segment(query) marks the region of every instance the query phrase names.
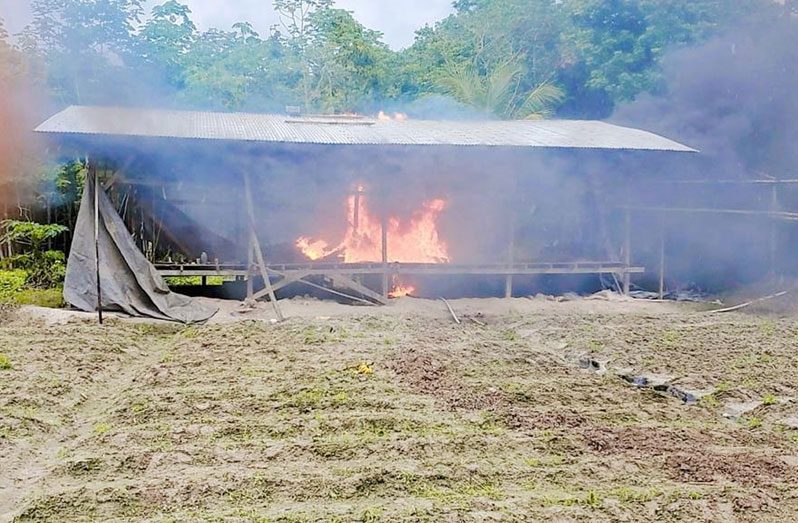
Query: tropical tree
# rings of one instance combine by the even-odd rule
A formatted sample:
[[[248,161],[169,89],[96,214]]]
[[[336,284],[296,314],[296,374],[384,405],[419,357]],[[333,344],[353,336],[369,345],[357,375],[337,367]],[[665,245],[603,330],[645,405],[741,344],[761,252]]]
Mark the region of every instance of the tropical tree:
[[[433,93],[446,94],[480,112],[503,118],[520,118],[546,115],[556,109],[563,97],[556,83],[561,60],[560,39],[564,18],[557,2],[528,2],[521,0],[508,0],[501,2],[490,0],[455,1],[456,13],[438,24],[433,28],[427,27],[418,32],[415,44],[404,53],[405,74],[402,80],[402,93],[413,97]]]
[[[210,30],[199,35],[194,43],[185,71],[185,88],[178,97],[193,106],[216,109],[282,110],[288,104],[301,103],[300,84],[303,76],[291,51],[285,48],[281,41],[273,37],[263,41],[249,24],[239,23],[234,26],[233,31]]]
[[[25,270],[27,274],[27,283],[36,287],[48,287],[59,284],[63,279],[65,271],[65,261],[64,252],[48,250],[47,245],[50,241],[65,233],[68,229],[64,226],[57,224],[41,224],[27,221],[5,220],[0,223],[1,232],[0,237],[0,242],[12,242],[23,248],[22,252],[4,259],[2,266]]]
[[[298,68],[301,75],[301,83],[302,97],[305,108],[313,107],[313,65],[310,60],[308,50],[311,38],[312,20],[313,15],[332,8],[335,0],[274,0],[274,8],[279,18],[279,25],[273,28],[276,38],[289,48],[292,53],[293,63]]]
[[[25,30],[22,38],[23,46],[28,53],[41,57],[46,64],[50,91],[62,104],[75,103],[118,103],[124,92],[122,88],[139,84],[136,74],[126,66],[136,61],[136,28],[143,12],[142,0],[32,0],[33,22]]]
[[[32,199],[40,180],[40,157],[31,140],[27,130],[33,128],[37,120],[42,116],[39,112],[44,105],[38,96],[42,73],[37,61],[9,42],[8,36],[0,22],[0,105],[0,218],[24,213],[23,204],[27,204]]]
[[[163,71],[165,80],[178,87],[182,87],[185,79],[185,71],[188,65],[189,54],[197,36],[197,29],[190,17],[192,11],[185,5],[180,3],[176,0],[169,0],[163,4],[153,7],[151,15],[138,34],[137,44],[143,59],[148,63]]]
[[[286,32],[287,39],[293,44],[303,48],[308,45],[312,28],[312,18],[314,14],[332,8],[334,4],[334,0],[274,0],[274,8],[279,17],[279,27]]]
[[[371,101],[381,98],[387,90],[384,80],[386,60],[392,54],[387,45],[381,41],[382,34],[366,28],[355,20],[350,12],[339,9],[326,9],[317,11],[310,17],[311,27],[309,44],[304,54],[311,72],[309,91],[313,105],[324,111],[352,111],[363,107]]]
[[[0,84],[4,93],[11,93],[11,89],[12,85],[19,81],[29,70],[30,66],[29,62],[23,53],[13,47],[8,41],[8,34],[4,27],[2,18],[0,18]]]
[[[509,75],[504,69],[508,60],[522,65],[518,90],[522,94],[533,93],[539,86],[555,84],[566,93],[558,112],[577,117],[607,117],[617,104],[632,99],[640,93],[658,89],[661,84],[661,59],[670,49],[702,41],[755,11],[773,3],[768,0],[743,0],[731,2],[712,0],[486,0],[459,0],[454,3],[456,13],[432,27],[427,27],[418,32],[415,44],[402,55],[402,71],[397,80],[402,96],[410,99],[441,91],[444,85],[451,91],[452,79],[474,72],[485,80],[495,72],[498,80]]]
[[[529,92],[521,92],[520,86],[523,70],[517,60],[509,59],[492,67],[484,73],[480,72],[476,64],[470,63],[452,65],[447,68],[439,81],[444,92],[464,104],[486,115],[510,119],[527,118],[543,118],[551,115],[565,95],[560,88],[548,82],[541,83]]]

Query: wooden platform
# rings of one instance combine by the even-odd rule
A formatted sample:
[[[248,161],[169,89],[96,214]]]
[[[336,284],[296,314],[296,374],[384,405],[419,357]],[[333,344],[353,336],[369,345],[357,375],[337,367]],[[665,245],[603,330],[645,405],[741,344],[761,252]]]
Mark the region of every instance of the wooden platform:
[[[560,274],[633,274],[646,272],[644,267],[628,267],[622,263],[604,262],[563,262],[559,263],[479,264],[434,264],[412,263],[393,263],[387,264],[387,271],[392,275],[493,275],[498,276],[511,275]],[[310,275],[325,275],[338,273],[350,275],[381,274],[386,270],[386,266],[380,263],[339,264],[309,262],[310,263],[271,264],[266,267],[270,273],[292,273],[300,271]],[[249,276],[249,271],[246,265],[238,264],[202,265],[196,264],[156,264],[159,273],[164,276]]]
[[[622,276],[646,272],[643,267],[628,266],[622,263],[608,262],[578,261],[578,262],[491,264],[368,263],[357,263],[351,264],[314,262],[282,264],[267,264],[267,270],[275,291],[294,283],[301,283],[352,299],[381,303],[387,303],[388,288],[381,289],[381,293],[367,287],[357,281],[357,277],[365,275],[382,275],[384,283],[390,277],[399,275],[418,276],[503,276],[507,278],[508,295],[512,295],[512,276],[541,275],[611,274]],[[204,277],[216,276],[245,278],[251,282],[254,276],[259,274],[259,269],[242,264],[201,265],[197,264],[155,264],[159,274],[165,277],[183,276]],[[303,280],[312,276],[322,276],[332,281],[334,286],[350,289],[359,295],[364,296],[366,300]],[[255,293],[252,289],[249,294],[251,298],[258,299],[265,296],[265,291]]]

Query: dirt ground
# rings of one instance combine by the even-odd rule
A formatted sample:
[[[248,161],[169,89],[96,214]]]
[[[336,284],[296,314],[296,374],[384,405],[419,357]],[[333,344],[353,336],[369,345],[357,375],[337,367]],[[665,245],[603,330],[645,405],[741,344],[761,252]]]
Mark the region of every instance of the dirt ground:
[[[746,313],[708,314],[703,306],[633,301],[607,297],[560,302],[544,299],[451,301],[463,324],[455,324],[442,302],[406,298],[384,308],[352,307],[304,299],[281,302],[288,321],[275,323],[268,303],[250,311],[228,303],[211,325],[186,327],[111,318],[104,328],[94,324],[90,315],[32,309],[0,311],[0,353],[9,358],[0,374],[0,521],[555,521],[798,521],[798,316]]]

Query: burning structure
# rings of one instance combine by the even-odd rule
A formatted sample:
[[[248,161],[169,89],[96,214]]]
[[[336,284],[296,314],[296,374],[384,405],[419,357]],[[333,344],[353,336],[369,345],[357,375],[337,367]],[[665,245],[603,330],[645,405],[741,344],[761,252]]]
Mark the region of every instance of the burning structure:
[[[414,279],[480,277],[501,281],[508,297],[519,279],[541,275],[607,275],[628,292],[631,274],[645,271],[632,263],[630,211],[607,206],[606,201],[624,197],[624,178],[605,176],[589,166],[597,155],[605,165],[653,155],[695,152],[689,147],[647,132],[597,121],[425,121],[400,118],[345,116],[287,116],[87,107],[71,107],[47,120],[36,130],[55,140],[62,154],[87,158],[93,182],[107,192],[108,200],[140,250],[163,276],[223,276],[241,279],[251,300],[274,294],[291,285],[306,285],[360,302],[386,303],[388,298],[413,292]],[[95,264],[95,257],[70,258],[70,264]],[[545,234],[552,240],[530,245],[530,240]],[[123,304],[103,300],[103,307],[118,307]],[[115,274],[99,272],[101,283]],[[87,283],[83,293],[96,301]],[[541,218],[543,208],[551,211],[548,218]],[[541,190],[554,183],[559,190]]]

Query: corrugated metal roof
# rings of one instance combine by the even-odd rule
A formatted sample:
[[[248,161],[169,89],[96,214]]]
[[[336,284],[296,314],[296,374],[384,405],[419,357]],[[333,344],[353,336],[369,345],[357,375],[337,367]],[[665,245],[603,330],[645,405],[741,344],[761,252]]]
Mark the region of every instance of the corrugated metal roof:
[[[199,112],[103,107],[72,106],[50,118],[35,130],[40,133],[63,135],[69,134],[168,138],[311,144],[348,145],[437,145],[601,149],[697,152],[691,148],[652,133],[598,121],[568,120],[477,121],[381,120],[311,116],[302,118],[264,114]]]

